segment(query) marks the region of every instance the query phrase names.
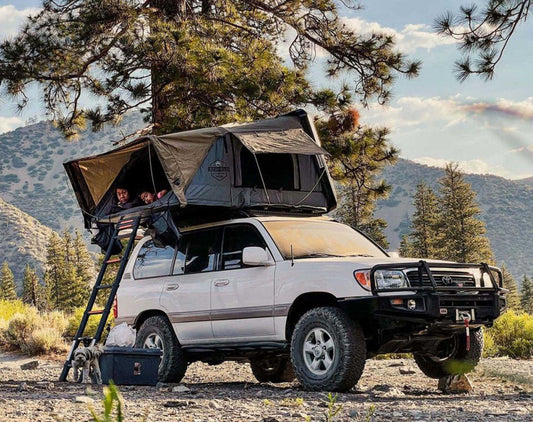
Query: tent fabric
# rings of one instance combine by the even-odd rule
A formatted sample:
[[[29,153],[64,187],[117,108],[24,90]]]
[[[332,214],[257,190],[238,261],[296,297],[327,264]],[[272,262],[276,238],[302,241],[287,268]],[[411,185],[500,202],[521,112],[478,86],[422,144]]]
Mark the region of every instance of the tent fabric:
[[[283,153],[309,155],[315,155],[320,154],[329,155],[326,151],[315,143],[312,138],[301,129],[290,129],[288,130],[263,132],[243,133],[235,133],[235,136],[253,153]]]
[[[245,124],[234,124],[157,136],[144,136],[108,152],[94,156],[73,160],[64,164],[85,217],[86,225],[95,220],[103,219],[105,205],[114,195],[114,189],[128,167],[134,164],[136,154],[144,154],[141,150],[146,147],[147,153],[154,152],[151,158],[157,158],[175,198],[171,201],[173,207],[185,207],[188,203],[201,206],[215,204],[226,207],[264,205],[300,206],[305,199],[305,205],[328,211],[336,206],[335,193],[322,156],[328,153],[321,148],[312,124],[305,112],[296,111],[286,115]],[[294,190],[282,192],[278,189],[266,191],[263,186],[241,187],[236,183],[240,176],[237,171],[241,163],[236,155],[236,142],[255,154],[290,154],[301,159],[295,161],[295,177],[299,177],[303,185],[312,187],[312,191],[301,189],[297,183]],[[155,204],[146,208],[143,213],[161,207]],[[311,157],[312,161],[306,164],[304,157]],[[326,187],[322,192],[318,182]],[[271,204],[270,198],[276,198],[275,204]]]

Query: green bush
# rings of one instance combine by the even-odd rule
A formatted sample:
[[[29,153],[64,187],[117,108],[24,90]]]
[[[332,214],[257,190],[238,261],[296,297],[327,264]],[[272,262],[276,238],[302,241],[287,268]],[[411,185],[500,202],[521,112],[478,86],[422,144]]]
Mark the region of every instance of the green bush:
[[[14,314],[18,313],[22,313],[30,307],[19,300],[10,301],[6,300],[0,300],[0,320],[8,321]]]
[[[485,331],[485,356],[508,356],[512,358],[527,359],[533,357],[533,315],[525,313],[516,313],[513,311],[508,311],[496,320],[493,327]]]
[[[40,313],[35,307],[27,307],[22,312],[14,314],[8,321],[7,328],[2,336],[6,343],[21,350],[22,352],[32,356],[34,355],[59,351],[64,351],[66,346],[63,336],[67,323],[66,319],[63,313],[58,311],[54,311],[49,313]]]
[[[66,329],[65,336],[68,338],[73,338],[76,334],[77,330],[79,326],[85,310],[85,306],[74,309],[73,313],[68,320],[68,324]],[[93,337],[96,333],[97,328],[100,320],[101,315],[94,315],[90,316],[86,327],[83,336],[88,337]],[[113,326],[114,319],[111,311],[107,322],[107,326]],[[107,336],[107,330],[104,330],[100,342],[104,342]],[[99,305],[95,304],[93,309],[101,309],[104,307]]]

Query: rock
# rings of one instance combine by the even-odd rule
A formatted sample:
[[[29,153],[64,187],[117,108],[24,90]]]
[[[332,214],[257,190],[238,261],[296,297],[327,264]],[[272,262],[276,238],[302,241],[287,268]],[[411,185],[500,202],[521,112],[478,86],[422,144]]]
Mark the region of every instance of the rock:
[[[438,389],[447,394],[466,393],[472,392],[473,388],[469,380],[466,375],[462,374],[463,375],[450,375],[439,379],[438,385]]]
[[[209,402],[208,405],[210,408],[218,410],[222,408],[222,405],[216,401],[214,400],[213,400]]]
[[[38,368],[39,364],[40,363],[36,360],[32,361],[30,361],[19,366],[23,370],[32,370]]]
[[[74,401],[77,403],[93,404],[95,400],[87,396],[76,396]]]
[[[279,422],[276,418],[272,417],[266,417],[262,419],[261,422]]]
[[[373,391],[385,392],[389,392],[392,388],[391,386],[383,384],[379,384],[375,386],[374,385]]]
[[[415,371],[411,369],[406,369],[400,368],[399,370],[400,374],[405,375],[410,375],[415,374]]]
[[[36,387],[48,390],[53,390],[54,388],[54,383],[49,381],[38,381],[40,382],[36,382]]]
[[[187,407],[194,405],[194,401],[182,400],[171,400],[173,401],[168,401],[163,404],[164,407],[174,408],[178,408]]]
[[[21,382],[23,383],[20,383],[17,389],[17,391],[21,392],[25,391],[29,391],[30,388],[29,387],[26,382]]]
[[[389,363],[388,367],[398,367],[405,366],[405,363],[403,362],[395,362],[390,364]]]
[[[172,392],[177,393],[181,393],[188,392],[192,391],[187,387],[182,385],[179,385],[172,388]]]

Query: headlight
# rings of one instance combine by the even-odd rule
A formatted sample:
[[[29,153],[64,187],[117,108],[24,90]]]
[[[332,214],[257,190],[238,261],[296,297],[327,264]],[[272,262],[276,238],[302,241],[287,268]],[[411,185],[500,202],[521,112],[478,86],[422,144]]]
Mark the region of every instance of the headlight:
[[[409,286],[407,279],[405,275],[402,271],[396,270],[377,270],[374,274],[377,289],[389,289],[404,288]]]

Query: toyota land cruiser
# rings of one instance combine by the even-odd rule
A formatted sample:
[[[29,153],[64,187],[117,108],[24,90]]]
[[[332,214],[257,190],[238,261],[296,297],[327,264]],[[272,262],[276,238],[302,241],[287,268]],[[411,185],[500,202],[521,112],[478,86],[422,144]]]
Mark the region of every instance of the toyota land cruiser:
[[[393,258],[365,236],[347,226],[325,218],[271,217],[249,217],[180,229],[181,236],[176,247],[162,246],[147,236],[138,243],[128,263],[117,294],[117,323],[126,321],[137,329],[137,347],[162,348],[163,354],[159,369],[159,380],[180,382],[190,362],[201,361],[216,364],[228,360],[249,360],[254,376],[261,382],[290,382],[296,376],[304,388],[312,390],[347,391],[358,382],[368,357],[390,352],[412,352],[419,367],[426,375],[436,378],[473,368],[480,359],[483,346],[482,326],[490,326],[506,304],[500,269],[485,264],[466,264],[438,261]]]

